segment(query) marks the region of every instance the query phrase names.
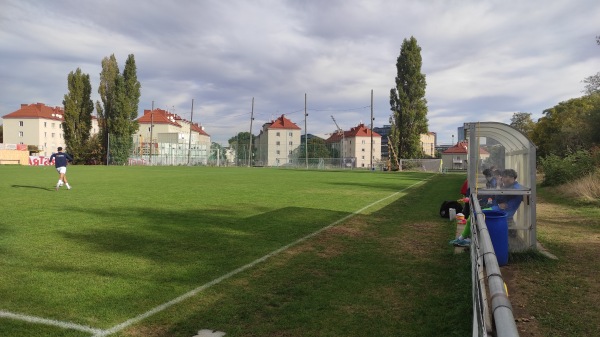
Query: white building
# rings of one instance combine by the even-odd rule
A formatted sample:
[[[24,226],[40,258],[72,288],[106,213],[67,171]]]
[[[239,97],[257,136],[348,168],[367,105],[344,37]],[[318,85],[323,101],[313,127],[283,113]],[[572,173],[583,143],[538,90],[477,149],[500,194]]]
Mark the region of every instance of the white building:
[[[278,166],[290,163],[294,151],[300,146],[301,132],[301,128],[292,122],[283,115],[279,116],[281,117],[264,124],[259,134],[256,138],[255,144],[256,152],[255,165],[274,166]]]
[[[467,170],[468,164],[468,141],[461,141],[457,143],[457,144],[442,152],[443,169],[454,170]],[[480,158],[482,161],[486,159],[490,156],[489,152],[484,149],[480,147],[479,151],[480,155]]]
[[[381,160],[381,135],[375,132],[373,132],[361,122],[357,127],[353,127],[349,131],[337,132],[331,135],[325,142],[338,150],[347,165],[351,163],[347,161],[353,162],[352,166],[360,168],[369,168],[372,163],[374,165]],[[371,143],[371,138],[373,142]]]
[[[61,107],[49,107],[42,103],[34,104],[21,104],[21,108],[2,117],[3,121],[3,142],[7,144],[21,144],[37,146],[40,151],[40,155],[47,156],[56,151],[56,147],[61,147],[66,148],[62,124],[64,121],[64,109]],[[96,134],[99,130],[97,118],[92,117],[92,128],[89,134]]]
[[[171,157],[167,164],[179,164],[187,162],[187,156],[190,155],[197,159],[202,158],[200,161],[196,160],[193,162],[198,163],[206,164],[209,156],[211,142],[210,135],[205,132],[203,127],[197,123],[193,123],[184,119],[177,115],[161,109],[156,109],[152,110],[144,110],[144,115],[137,119],[139,126],[138,130],[134,137],[134,154],[142,156],[151,155],[161,157]],[[191,149],[191,153],[187,152]]]

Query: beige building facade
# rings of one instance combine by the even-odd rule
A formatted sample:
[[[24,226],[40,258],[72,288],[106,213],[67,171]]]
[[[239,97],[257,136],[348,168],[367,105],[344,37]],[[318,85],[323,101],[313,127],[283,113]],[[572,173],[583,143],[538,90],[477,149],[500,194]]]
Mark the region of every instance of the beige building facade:
[[[351,166],[359,168],[371,168],[371,163],[374,168],[376,164],[381,161],[381,135],[375,132],[373,132],[361,122],[359,125],[341,133],[336,132],[329,137],[326,141],[331,147],[337,149],[344,161],[344,166]]]
[[[435,155],[435,145],[436,138],[435,140],[436,135],[432,132],[428,132],[420,135],[420,139],[423,152],[424,156],[428,156],[433,158]]]
[[[152,154],[158,156],[168,156],[173,158],[169,163],[185,161],[185,157],[189,155],[196,157],[195,163],[206,164],[209,155],[211,144],[210,135],[205,132],[203,127],[196,123],[186,120],[175,114],[161,109],[155,109],[153,110],[144,110],[144,115],[137,119],[139,126],[138,130],[134,135],[134,155],[144,156]]]
[[[256,156],[254,161],[254,165],[265,166],[281,166],[292,162],[294,151],[297,150],[301,142],[301,128],[281,114],[280,117],[268,123],[263,124],[262,128],[256,139],[254,146],[256,149]]]
[[[55,152],[58,147],[66,148],[62,124],[64,121],[64,111],[62,107],[51,107],[41,103],[33,104],[21,104],[21,108],[2,117],[4,144],[20,144],[37,146],[41,156],[48,156]],[[97,118],[92,118],[92,128],[89,133],[93,134],[98,133],[99,130]]]

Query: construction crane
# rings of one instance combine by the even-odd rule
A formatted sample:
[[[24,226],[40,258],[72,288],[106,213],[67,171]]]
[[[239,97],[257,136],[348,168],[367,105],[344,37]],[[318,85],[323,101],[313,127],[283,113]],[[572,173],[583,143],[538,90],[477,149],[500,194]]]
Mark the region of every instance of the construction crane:
[[[343,164],[344,144],[344,131],[340,128],[335,119],[332,114],[331,117],[333,121],[336,126],[337,130],[336,131],[338,135],[341,135],[341,143],[340,150],[341,152],[340,157],[342,160],[341,166],[343,167],[344,162]]]

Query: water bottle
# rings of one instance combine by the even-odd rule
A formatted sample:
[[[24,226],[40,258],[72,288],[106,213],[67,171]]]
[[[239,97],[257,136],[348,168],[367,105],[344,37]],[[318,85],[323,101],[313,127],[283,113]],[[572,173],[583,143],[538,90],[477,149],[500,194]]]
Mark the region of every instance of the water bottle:
[[[456,209],[454,208],[449,208],[449,219],[450,221],[454,221],[456,217]]]

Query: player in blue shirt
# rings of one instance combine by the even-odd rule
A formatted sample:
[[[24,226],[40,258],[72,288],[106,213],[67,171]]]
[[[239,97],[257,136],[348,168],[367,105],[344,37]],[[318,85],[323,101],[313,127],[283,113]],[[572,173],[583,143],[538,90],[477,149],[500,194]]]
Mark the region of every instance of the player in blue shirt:
[[[73,158],[69,154],[62,152],[62,147],[58,147],[58,152],[52,154],[49,160],[50,164],[54,159],[55,163],[55,167],[59,175],[59,179],[56,185],[56,189],[58,192],[59,187],[63,185],[63,181],[69,191],[71,188],[67,180],[66,175],[66,171],[68,162],[72,162]]]
[[[510,222],[520,205],[523,200],[523,195],[501,195],[497,196],[492,209],[497,210],[501,210],[506,212],[507,218]],[[502,172],[502,189],[523,189],[523,187],[516,181],[517,177],[516,171],[512,169],[507,169]]]

